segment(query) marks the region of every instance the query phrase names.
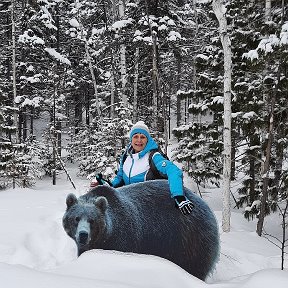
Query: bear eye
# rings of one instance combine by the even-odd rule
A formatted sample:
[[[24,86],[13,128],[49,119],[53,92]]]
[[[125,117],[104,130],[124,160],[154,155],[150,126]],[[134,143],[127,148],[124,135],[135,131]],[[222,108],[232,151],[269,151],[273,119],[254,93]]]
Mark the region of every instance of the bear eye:
[[[94,221],[93,219],[89,219],[88,221],[91,225],[92,223],[93,225]]]
[[[80,217],[76,217],[75,220],[77,222],[81,221],[80,220]]]

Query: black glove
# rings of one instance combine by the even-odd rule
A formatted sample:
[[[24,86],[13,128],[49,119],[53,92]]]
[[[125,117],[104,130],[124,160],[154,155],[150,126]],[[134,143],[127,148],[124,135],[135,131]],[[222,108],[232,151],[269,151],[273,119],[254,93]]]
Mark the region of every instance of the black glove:
[[[100,173],[99,173],[95,175],[95,177],[97,181],[99,184],[100,185],[105,185],[105,183],[108,183],[109,186],[112,186],[112,184],[109,179],[104,179],[102,174]]]
[[[99,185],[103,185],[104,184],[103,180],[104,182],[103,177],[101,173],[99,173],[95,175],[96,180],[98,181]]]
[[[175,203],[177,208],[179,208],[183,215],[187,215],[191,213],[194,207],[194,205],[187,197],[183,196],[176,196],[174,197]]]

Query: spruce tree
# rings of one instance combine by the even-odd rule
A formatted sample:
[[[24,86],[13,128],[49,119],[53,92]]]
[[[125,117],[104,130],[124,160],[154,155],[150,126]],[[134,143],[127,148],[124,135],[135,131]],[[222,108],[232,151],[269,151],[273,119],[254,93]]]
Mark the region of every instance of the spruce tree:
[[[113,178],[115,174],[120,157],[129,141],[129,132],[132,125],[131,120],[130,122],[131,112],[122,105],[122,106],[115,108],[116,117],[112,119],[108,117],[103,117],[102,130],[97,130],[97,119],[93,124],[93,122],[88,126],[82,128],[77,134],[73,142],[69,146],[69,157],[79,165],[80,175],[88,177],[90,179],[99,173],[103,174],[105,178]]]

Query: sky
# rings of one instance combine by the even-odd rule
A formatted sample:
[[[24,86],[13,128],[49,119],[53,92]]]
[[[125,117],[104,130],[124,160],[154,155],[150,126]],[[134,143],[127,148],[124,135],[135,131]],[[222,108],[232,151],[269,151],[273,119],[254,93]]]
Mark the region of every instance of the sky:
[[[231,230],[228,234],[221,231],[221,189],[202,189],[202,196],[214,212],[219,223],[220,231],[221,251],[220,258],[213,273],[204,282],[192,276],[173,263],[152,255],[141,255],[114,251],[92,250],[82,254],[78,259],[75,242],[69,238],[62,227],[62,220],[66,207],[65,199],[68,193],[74,193],[77,197],[87,192],[89,184],[88,180],[76,177],[76,168],[70,164],[67,168],[76,185],[75,191],[63,171],[58,175],[56,185],[52,186],[52,178],[47,178],[37,182],[34,187],[23,189],[19,188],[0,191],[0,283],[1,288],[75,288],[96,288],[101,287],[110,288],[135,287],[196,288],[203,287],[220,288],[229,287],[233,288],[282,287],[287,287],[288,277],[287,261],[285,265],[286,269],[281,271],[281,250],[265,238],[256,235],[256,220],[248,222],[243,216],[243,210],[237,210],[232,203]],[[265,230],[280,238],[281,228],[277,212],[265,219]],[[185,175],[184,181],[186,186],[195,191],[193,184]]]

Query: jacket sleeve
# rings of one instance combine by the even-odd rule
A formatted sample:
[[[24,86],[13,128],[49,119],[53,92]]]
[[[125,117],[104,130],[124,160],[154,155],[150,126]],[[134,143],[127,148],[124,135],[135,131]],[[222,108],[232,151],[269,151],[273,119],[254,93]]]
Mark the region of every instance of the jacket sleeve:
[[[183,174],[182,170],[178,168],[175,164],[168,160],[164,158],[161,154],[156,152],[153,156],[152,159],[153,162],[158,171],[165,175],[167,175],[170,189],[171,197],[179,196],[183,196],[184,195],[183,188]]]
[[[123,174],[123,160],[122,162],[123,155],[120,160],[119,167],[117,174],[113,180],[111,181],[112,187],[116,188],[124,185]]]

